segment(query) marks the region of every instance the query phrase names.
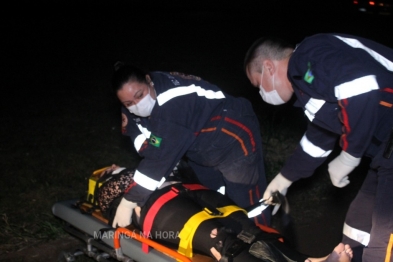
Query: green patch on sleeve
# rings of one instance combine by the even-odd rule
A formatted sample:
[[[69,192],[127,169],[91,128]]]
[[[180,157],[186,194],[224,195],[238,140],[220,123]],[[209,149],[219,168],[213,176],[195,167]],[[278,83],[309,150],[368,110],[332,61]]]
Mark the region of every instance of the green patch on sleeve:
[[[315,77],[314,76],[311,70],[311,65],[309,61],[308,64],[308,69],[304,76],[304,80],[308,83],[311,84]]]
[[[162,138],[156,136],[152,134],[151,135],[149,141],[150,144],[156,147],[160,147],[162,139]]]

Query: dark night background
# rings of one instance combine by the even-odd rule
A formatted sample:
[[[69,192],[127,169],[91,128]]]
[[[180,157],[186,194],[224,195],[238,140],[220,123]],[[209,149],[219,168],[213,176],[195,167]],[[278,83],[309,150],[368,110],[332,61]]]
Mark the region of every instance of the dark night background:
[[[373,39],[389,46],[393,46],[393,40],[390,32],[392,21],[390,17],[358,15],[350,10],[350,0],[339,0],[318,2],[309,0],[301,1],[269,0],[250,1],[126,1],[51,1],[46,2],[34,1],[18,2],[2,9],[2,90],[12,99],[3,99],[2,105],[7,110],[6,114],[36,114],[51,111],[66,111],[69,104],[61,98],[62,94],[75,93],[75,99],[80,98],[87,104],[90,90],[96,85],[108,85],[112,71],[112,65],[119,60],[127,61],[151,70],[177,70],[200,76],[220,86],[231,94],[251,97],[257,94],[248,83],[242,68],[242,64],[245,52],[254,40],[263,35],[273,35],[285,38],[293,43],[298,43],[305,37],[316,33],[327,32],[337,32],[354,34]]]
[[[331,32],[354,34],[372,39],[393,48],[392,25],[393,19],[389,16],[383,16],[360,14],[351,9],[351,1],[342,0],[326,1],[245,0],[241,1],[130,1],[51,1],[46,2],[32,1],[7,3],[1,8],[1,95],[0,112],[1,128],[0,159],[14,162],[13,168],[23,165],[26,158],[39,148],[41,154],[55,154],[59,151],[67,152],[74,147],[76,153],[72,163],[61,163],[61,159],[67,159],[71,156],[52,157],[53,162],[37,162],[37,171],[44,170],[45,166],[61,166],[78,165],[78,155],[89,155],[92,169],[116,162],[116,159],[108,159],[108,163],[97,163],[100,152],[91,152],[83,146],[85,141],[75,140],[76,134],[83,134],[86,140],[95,139],[97,144],[104,143],[109,134],[119,136],[120,118],[118,104],[110,89],[110,80],[114,63],[119,60],[130,62],[149,70],[178,71],[199,76],[219,86],[225,91],[236,96],[244,96],[252,101],[256,111],[262,119],[265,112],[278,112],[277,117],[283,112],[294,116],[292,122],[302,127],[305,123],[301,115],[288,104],[274,108],[263,103],[256,89],[250,85],[243,71],[243,60],[245,53],[254,40],[264,35],[276,35],[296,44],[307,36],[318,33]],[[101,129],[94,129],[89,127],[97,125],[114,132],[107,131],[100,136]],[[112,117],[107,120],[103,115],[109,112]],[[53,137],[57,137],[56,143],[49,143]],[[1,182],[13,184],[13,179]],[[308,247],[303,244],[302,249],[319,247]],[[329,251],[331,243],[327,240]]]

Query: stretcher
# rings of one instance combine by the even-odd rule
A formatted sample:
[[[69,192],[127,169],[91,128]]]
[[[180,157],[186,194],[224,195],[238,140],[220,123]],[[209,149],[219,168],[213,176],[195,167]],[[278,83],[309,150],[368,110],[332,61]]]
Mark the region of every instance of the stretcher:
[[[91,207],[87,204],[83,204],[82,208],[77,205],[78,199],[56,202],[52,207],[52,211],[55,216],[64,221],[64,230],[73,236],[78,238],[83,241],[86,245],[77,252],[64,252],[62,255],[63,261],[74,261],[76,256],[83,255],[90,257],[97,261],[123,261],[127,262],[136,261],[150,261],[159,262],[174,261],[197,262],[213,262],[214,260],[210,257],[199,254],[195,254],[192,258],[185,257],[174,249],[169,248],[143,236],[138,230],[132,227],[114,229],[107,224],[107,220],[102,216],[99,210],[91,212],[83,212],[83,207],[87,210]],[[150,247],[147,253],[143,251],[142,246],[147,244]]]
[[[186,241],[180,242],[179,247],[179,251],[173,247],[167,247],[145,236],[136,228],[131,225],[126,228],[114,228],[108,225],[108,220],[102,215],[101,210],[106,211],[103,199],[114,201],[110,196],[117,196],[121,188],[125,186],[123,178],[128,178],[131,173],[125,169],[124,172],[112,173],[102,175],[103,171],[108,170],[109,167],[105,167],[98,170],[94,171],[88,182],[88,187],[87,196],[83,199],[75,199],[58,202],[53,205],[52,211],[55,216],[64,221],[64,230],[70,234],[82,240],[86,245],[76,252],[72,253],[63,252],[62,255],[65,261],[75,261],[75,256],[82,255],[86,255],[98,261],[152,261],[156,262],[167,261],[206,262],[210,262],[217,261],[211,257],[193,252],[190,244]],[[267,206],[263,203],[256,203],[248,213],[256,215],[260,213]],[[194,184],[189,184],[187,188],[193,190],[201,189],[199,184],[196,188]],[[269,232],[274,229],[266,228],[260,228],[265,231]],[[162,196],[169,194],[173,197],[173,189]],[[116,190],[105,191],[109,188],[110,189],[116,188]],[[228,214],[239,209],[232,209]],[[161,205],[165,203],[156,201],[155,204],[160,203]],[[95,193],[103,191],[102,195]],[[226,212],[222,211],[224,217]],[[127,183],[131,182],[126,179]],[[165,197],[168,201],[170,198]],[[101,186],[105,183],[105,187]],[[187,247],[186,251],[183,247]]]

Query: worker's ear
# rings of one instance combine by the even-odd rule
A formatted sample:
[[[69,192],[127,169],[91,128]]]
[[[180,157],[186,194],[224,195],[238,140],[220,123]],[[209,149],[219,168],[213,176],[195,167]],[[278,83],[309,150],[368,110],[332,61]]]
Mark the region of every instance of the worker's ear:
[[[154,84],[151,79],[149,75],[147,74],[146,73],[146,77],[145,77],[148,84],[152,86],[153,84],[154,86]]]
[[[269,59],[267,59],[263,62],[264,68],[264,70],[268,71],[270,75],[273,75],[276,69],[276,67],[273,61]]]

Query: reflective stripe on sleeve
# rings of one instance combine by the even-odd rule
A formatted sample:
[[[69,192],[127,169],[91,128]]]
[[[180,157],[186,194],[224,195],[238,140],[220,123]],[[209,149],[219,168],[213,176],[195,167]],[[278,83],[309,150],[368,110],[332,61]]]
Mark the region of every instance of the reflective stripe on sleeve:
[[[159,185],[160,181],[155,180],[143,174],[137,170],[136,169],[134,176],[134,181],[139,185],[151,191],[154,191],[157,187]]]
[[[331,150],[326,151],[319,147],[315,145],[310,141],[307,139],[306,135],[304,135],[301,140],[300,143],[301,146],[304,152],[305,152],[309,155],[315,158],[320,157],[326,157],[333,151]]]
[[[305,113],[306,115],[309,119],[312,122],[315,117],[315,115],[321,108],[325,103],[326,101],[318,99],[310,98],[306,105],[305,106]]]
[[[147,139],[149,139],[151,134],[151,131],[150,131],[146,128],[139,124],[137,124],[137,126],[140,131],[145,137]]]
[[[139,129],[142,134],[138,135],[134,141],[134,146],[137,151],[139,151],[141,147],[145,140],[150,138],[151,132],[146,128],[139,124],[137,124],[138,129]]]
[[[370,234],[366,232],[359,230],[349,226],[348,224],[344,223],[343,232],[343,234],[352,239],[362,244],[362,245],[367,246],[369,242],[370,238]]]
[[[203,96],[207,98],[208,99],[221,99],[225,98],[225,95],[220,91],[207,90],[193,84],[194,85],[173,88],[157,96],[157,101],[159,106],[161,106],[173,98],[180,96],[189,94],[193,93],[197,93],[198,96]]]
[[[348,98],[355,96],[372,91],[373,90],[378,90],[379,88],[375,75],[370,75],[362,77],[361,77],[351,81],[343,83],[335,87],[335,96],[336,96],[338,100],[340,100]]]
[[[141,135],[138,135],[134,141],[134,146],[137,151],[139,151],[142,145],[146,139],[146,138],[143,134],[139,134]]]
[[[359,48],[364,50],[372,57],[389,71],[393,71],[393,62],[389,60],[383,56],[371,49],[363,45],[359,40],[350,38],[347,38],[335,35],[337,36],[334,36],[344,42],[350,46],[354,48]]]

